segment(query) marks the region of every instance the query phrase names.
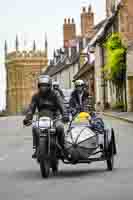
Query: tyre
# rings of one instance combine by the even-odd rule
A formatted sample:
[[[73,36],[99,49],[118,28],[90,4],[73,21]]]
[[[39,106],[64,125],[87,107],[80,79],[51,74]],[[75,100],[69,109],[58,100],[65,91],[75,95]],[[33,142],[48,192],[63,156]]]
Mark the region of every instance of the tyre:
[[[114,167],[114,147],[113,142],[111,139],[111,143],[110,143],[108,151],[110,151],[108,153],[108,157],[106,161],[107,163],[107,169],[110,171],[112,171]]]
[[[58,167],[59,163],[58,160],[53,161],[51,162],[51,166],[53,174],[53,175],[57,175],[58,171]]]
[[[49,161],[47,157],[48,150],[47,149],[47,139],[45,138],[40,138],[39,150],[39,154],[40,168],[41,174],[43,178],[48,178],[49,174],[50,174],[50,165]]]
[[[50,161],[46,160],[41,159],[40,162],[40,166],[41,174],[43,178],[48,178],[50,173],[50,167],[49,162]]]
[[[115,133],[113,127],[112,129],[112,139],[114,147],[114,155],[118,154],[117,153],[117,150],[115,137]]]

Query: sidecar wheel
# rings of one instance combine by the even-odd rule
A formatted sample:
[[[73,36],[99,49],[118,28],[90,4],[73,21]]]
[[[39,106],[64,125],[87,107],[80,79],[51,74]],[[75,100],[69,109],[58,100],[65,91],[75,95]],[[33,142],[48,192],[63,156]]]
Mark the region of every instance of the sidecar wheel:
[[[114,146],[112,141],[111,139],[111,143],[110,143],[108,151],[109,151],[108,154],[109,152],[108,156],[107,161],[106,159],[107,165],[107,169],[110,171],[112,171],[114,167]]]
[[[41,174],[43,178],[48,178],[50,173],[50,165],[48,160],[40,160],[40,166]]]

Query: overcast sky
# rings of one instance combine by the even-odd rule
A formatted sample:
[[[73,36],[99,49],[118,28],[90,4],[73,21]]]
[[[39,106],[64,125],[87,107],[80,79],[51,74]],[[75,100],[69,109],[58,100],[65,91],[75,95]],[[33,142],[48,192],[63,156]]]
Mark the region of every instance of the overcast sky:
[[[42,0],[1,0],[0,9],[0,69],[0,108],[5,106],[5,81],[4,58],[4,53],[3,49],[4,45],[4,41],[7,40],[9,51],[13,50],[14,46],[14,41],[17,33],[19,40],[21,49],[25,48],[28,49],[32,47],[32,42],[35,38],[38,49],[43,49],[44,45],[45,32],[47,33],[48,41],[48,49],[49,57],[51,57],[54,48],[61,47],[63,43],[62,40],[63,39],[62,34],[62,27],[65,17],[73,17],[77,25],[77,32],[80,33],[80,12],[82,6],[87,6],[91,3],[95,14],[95,24],[99,21],[104,18],[105,12],[105,0],[46,0],[48,1]]]

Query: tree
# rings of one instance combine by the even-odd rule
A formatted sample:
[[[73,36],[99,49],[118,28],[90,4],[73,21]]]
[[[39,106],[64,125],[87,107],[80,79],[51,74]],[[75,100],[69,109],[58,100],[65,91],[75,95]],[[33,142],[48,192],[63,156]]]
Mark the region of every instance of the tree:
[[[107,57],[106,64],[104,67],[104,69],[105,79],[111,81],[114,86],[115,86],[116,90],[116,103],[122,103],[124,106],[124,104],[126,101],[124,94],[124,90],[126,93],[126,48],[122,43],[122,41],[119,34],[117,33],[113,33],[106,41],[104,45],[104,46],[107,51]]]

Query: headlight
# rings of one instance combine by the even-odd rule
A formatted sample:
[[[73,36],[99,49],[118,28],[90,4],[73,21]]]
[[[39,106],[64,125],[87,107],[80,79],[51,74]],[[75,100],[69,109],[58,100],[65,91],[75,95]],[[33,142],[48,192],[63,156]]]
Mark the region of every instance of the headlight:
[[[52,128],[54,129],[51,129],[49,130],[50,134],[56,134],[56,129]]]

